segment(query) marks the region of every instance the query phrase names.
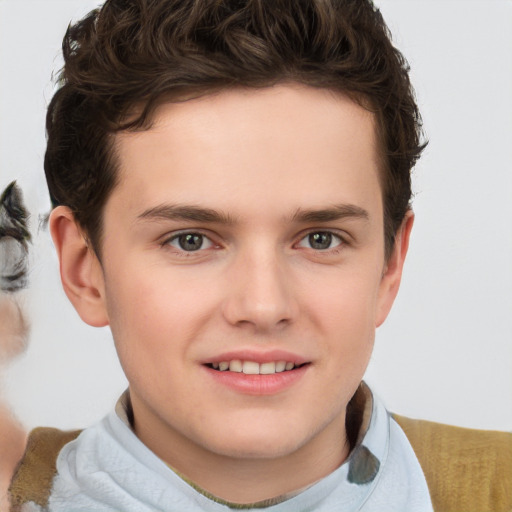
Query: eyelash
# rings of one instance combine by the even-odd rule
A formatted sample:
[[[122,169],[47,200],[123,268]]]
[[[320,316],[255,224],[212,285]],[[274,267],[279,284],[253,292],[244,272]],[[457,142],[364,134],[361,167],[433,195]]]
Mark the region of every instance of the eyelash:
[[[301,237],[297,245],[303,247],[301,244],[302,242],[307,240],[313,235],[327,235],[329,238],[329,246],[336,238],[338,242],[334,247],[328,247],[324,249],[314,249],[311,245],[312,240],[309,240],[310,248],[314,250],[319,253],[337,254],[341,249],[342,246],[346,245],[346,242],[342,236],[332,231],[326,230],[314,230],[310,231]]]
[[[211,237],[199,231],[184,231],[176,233],[162,241],[161,246],[167,248],[171,248],[175,254],[184,257],[189,257],[194,254],[198,254],[207,249],[211,247],[219,247],[219,245],[214,242]],[[191,236],[189,235],[193,235],[200,236],[202,239],[201,248],[195,250],[188,251],[182,248],[173,246],[172,242],[179,240],[181,236],[182,237]],[[206,240],[209,242],[210,246],[203,250],[202,246]]]
[[[175,254],[184,257],[189,257],[194,254],[198,254],[213,247],[218,249],[220,245],[215,243],[212,239],[212,237],[200,231],[190,230],[192,231],[184,231],[172,234],[173,235],[164,239],[160,245],[166,248],[171,248]],[[346,238],[336,232],[329,230],[320,230],[311,230],[302,234],[297,242],[293,244],[293,247],[302,247],[313,250],[315,253],[324,254],[330,254],[334,255],[339,253],[342,248],[348,244]],[[339,242],[333,247],[329,247],[325,249],[315,249],[312,247],[305,247],[300,245],[303,241],[307,240],[310,236],[319,234],[331,236],[331,242],[333,238]],[[181,237],[189,236],[190,235],[194,235],[202,237],[202,243],[199,249],[187,251],[181,247],[176,247],[172,245],[172,242],[177,241]],[[210,245],[204,249],[202,246],[206,240]]]

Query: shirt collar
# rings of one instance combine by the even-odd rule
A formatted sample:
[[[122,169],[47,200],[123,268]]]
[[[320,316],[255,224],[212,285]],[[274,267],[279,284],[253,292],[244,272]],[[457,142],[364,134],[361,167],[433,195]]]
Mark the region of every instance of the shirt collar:
[[[373,481],[377,474],[381,463],[378,457],[371,449],[379,453],[382,449],[381,441],[368,434],[374,413],[374,401],[369,387],[362,381],[347,407],[346,420],[346,431],[350,446],[349,456],[334,473],[343,472],[346,480],[352,484],[367,484]],[[198,486],[175,469],[169,466],[172,471],[198,492],[209,499],[232,509],[256,509],[270,507],[289,500],[301,494],[319,482],[314,482],[303,488],[270,499],[248,504],[237,504],[228,502],[211,494]],[[121,395],[114,410],[121,421],[133,431],[134,418],[129,391],[128,389]]]

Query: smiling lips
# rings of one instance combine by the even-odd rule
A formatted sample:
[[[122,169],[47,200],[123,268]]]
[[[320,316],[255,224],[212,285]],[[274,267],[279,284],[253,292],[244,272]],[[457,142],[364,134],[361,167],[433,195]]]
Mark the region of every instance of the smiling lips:
[[[269,360],[267,355],[262,362],[255,361],[248,357],[247,359],[235,358],[224,357],[219,360],[204,364],[210,375],[216,382],[238,393],[260,396],[265,395],[274,395],[290,388],[300,381],[307,371],[311,364],[302,360],[289,361],[281,357],[285,354],[281,354],[274,360]]]
[[[244,361],[237,359],[229,361],[222,361],[218,363],[212,363],[211,366],[214,369],[222,372],[226,371],[238,373],[243,373],[247,375],[268,375],[293,370],[296,366],[294,362],[280,361],[261,363],[261,364],[257,362],[248,360]]]

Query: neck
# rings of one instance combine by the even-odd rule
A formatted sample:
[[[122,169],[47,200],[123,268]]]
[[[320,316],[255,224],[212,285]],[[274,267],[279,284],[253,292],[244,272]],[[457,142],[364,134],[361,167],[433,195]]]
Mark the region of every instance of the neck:
[[[235,504],[246,504],[260,502],[298,491],[313,484],[335,470],[347,457],[350,451],[345,429],[345,416],[337,417],[304,444],[287,453],[269,457],[214,453],[161,422],[138,422],[136,400],[132,397],[134,408],[134,428],[138,438],[183,478],[199,491],[211,497]],[[143,418],[147,419],[148,412],[144,411]]]

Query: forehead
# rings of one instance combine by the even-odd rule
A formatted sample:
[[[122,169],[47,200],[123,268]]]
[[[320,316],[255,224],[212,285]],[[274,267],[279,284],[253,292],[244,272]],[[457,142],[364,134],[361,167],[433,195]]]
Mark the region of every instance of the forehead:
[[[182,102],[166,103],[159,107],[150,128],[141,132],[124,132],[116,135],[115,143],[119,166],[119,190],[136,194],[139,205],[133,204],[134,208],[171,201],[185,204],[217,201],[216,207],[246,206],[258,193],[259,209],[297,206],[315,207],[315,203],[350,203],[358,199],[368,201],[369,196],[380,203],[380,191],[374,115],[346,97],[328,90],[292,84],[287,84],[261,89],[232,89]]]

